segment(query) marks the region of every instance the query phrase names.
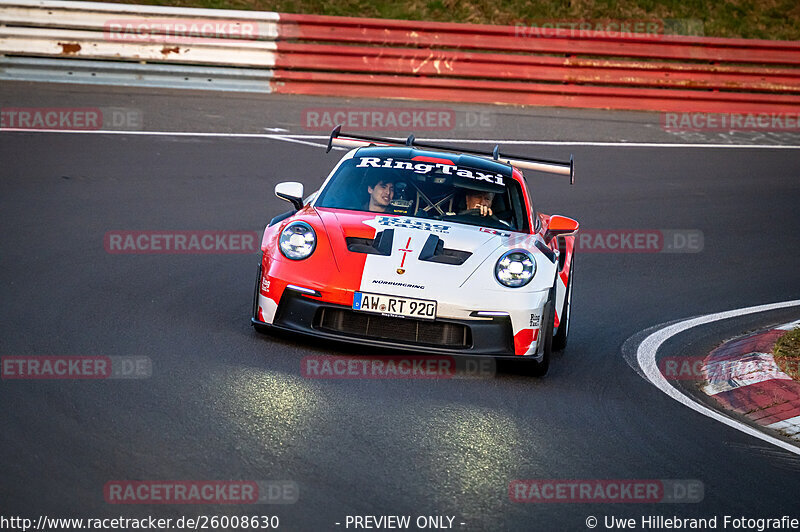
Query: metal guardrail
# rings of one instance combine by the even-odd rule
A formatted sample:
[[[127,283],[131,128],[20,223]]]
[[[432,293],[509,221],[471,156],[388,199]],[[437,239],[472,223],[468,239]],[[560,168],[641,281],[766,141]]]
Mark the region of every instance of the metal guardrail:
[[[753,40],[642,34],[612,35],[589,31],[566,37],[556,29],[543,29],[533,35],[516,27],[283,14],[268,12],[195,9],[53,0],[0,0],[0,56],[0,79],[41,79],[50,68],[53,80],[103,79],[110,83],[136,84],[145,75],[169,87],[172,72],[177,86],[186,86],[187,77],[200,82],[202,69],[216,69],[207,86],[236,89],[244,79],[252,91],[254,80],[263,80],[263,91],[333,96],[419,99],[491,103],[676,111],[735,112],[800,112],[800,42]],[[64,70],[87,72],[98,69],[94,76],[64,76]],[[137,62],[136,75],[120,66]],[[255,77],[242,76],[242,70],[256,70]]]
[[[272,69],[217,67],[148,63],[143,64],[117,61],[101,61],[21,57],[0,58],[0,79],[26,81],[152,87],[201,90],[216,90],[265,93],[271,92]]]
[[[265,39],[273,39],[277,37],[277,29],[278,13],[253,11],[185,8],[129,4],[71,1],[73,0],[5,0],[0,3],[3,24],[17,26],[102,30],[109,21],[119,21],[136,22],[147,18],[155,20],[170,19],[177,21],[193,19],[235,21],[261,24],[263,34]]]

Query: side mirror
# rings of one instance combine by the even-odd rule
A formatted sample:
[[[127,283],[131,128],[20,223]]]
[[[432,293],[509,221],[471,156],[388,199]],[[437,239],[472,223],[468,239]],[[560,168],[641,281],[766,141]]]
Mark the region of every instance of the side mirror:
[[[275,185],[275,195],[279,198],[292,203],[296,210],[302,209],[303,205],[303,196],[304,188],[302,183],[296,182],[285,182]]]
[[[550,242],[553,238],[558,236],[573,235],[579,230],[579,223],[575,220],[564,216],[556,215],[551,216],[547,230],[544,236],[546,242]]]

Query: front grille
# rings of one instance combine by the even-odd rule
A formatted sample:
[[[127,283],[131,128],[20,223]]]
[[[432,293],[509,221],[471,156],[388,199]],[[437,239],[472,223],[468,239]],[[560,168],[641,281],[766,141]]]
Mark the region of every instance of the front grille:
[[[436,321],[427,321],[390,317],[345,309],[323,307],[317,311],[314,321],[314,327],[323,330],[345,334],[351,336],[358,336],[375,339],[381,339],[404,343],[447,347],[452,348],[469,348],[472,344],[470,328],[461,324]]]

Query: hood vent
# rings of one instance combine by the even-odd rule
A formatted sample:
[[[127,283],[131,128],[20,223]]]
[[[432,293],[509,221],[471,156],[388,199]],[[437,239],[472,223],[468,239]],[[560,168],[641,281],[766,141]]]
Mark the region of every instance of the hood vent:
[[[461,265],[470,257],[472,253],[459,250],[444,248],[444,241],[435,235],[430,235],[427,240],[420,253],[419,260],[454,265]]]
[[[346,237],[347,249],[352,252],[387,256],[391,255],[392,246],[394,233],[394,229],[387,229],[377,233],[375,239],[352,237]]]

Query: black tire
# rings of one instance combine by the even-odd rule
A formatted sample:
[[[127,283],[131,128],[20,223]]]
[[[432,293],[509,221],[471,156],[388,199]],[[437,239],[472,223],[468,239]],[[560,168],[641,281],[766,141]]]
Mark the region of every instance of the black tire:
[[[541,362],[533,360],[527,361],[529,375],[536,377],[542,377],[546,375],[548,371],[553,347],[553,329],[554,317],[555,295],[555,290],[553,289],[550,294],[549,300],[546,305],[546,309],[542,319],[542,324],[540,330],[542,331],[544,344],[543,349],[543,356]]]
[[[252,313],[252,318],[257,319],[258,305],[259,286],[260,286],[262,271],[261,261],[259,261],[258,271],[257,274],[254,291],[254,295]],[[257,332],[262,333],[268,333],[270,329],[266,326],[254,323],[251,320],[251,324]]]
[[[557,351],[561,351],[566,348],[567,343],[571,318],[571,313],[572,307],[571,302],[573,282],[574,273],[575,255],[573,254],[570,266],[570,270],[564,303],[561,314],[561,319],[558,330],[553,339],[553,349]]]

